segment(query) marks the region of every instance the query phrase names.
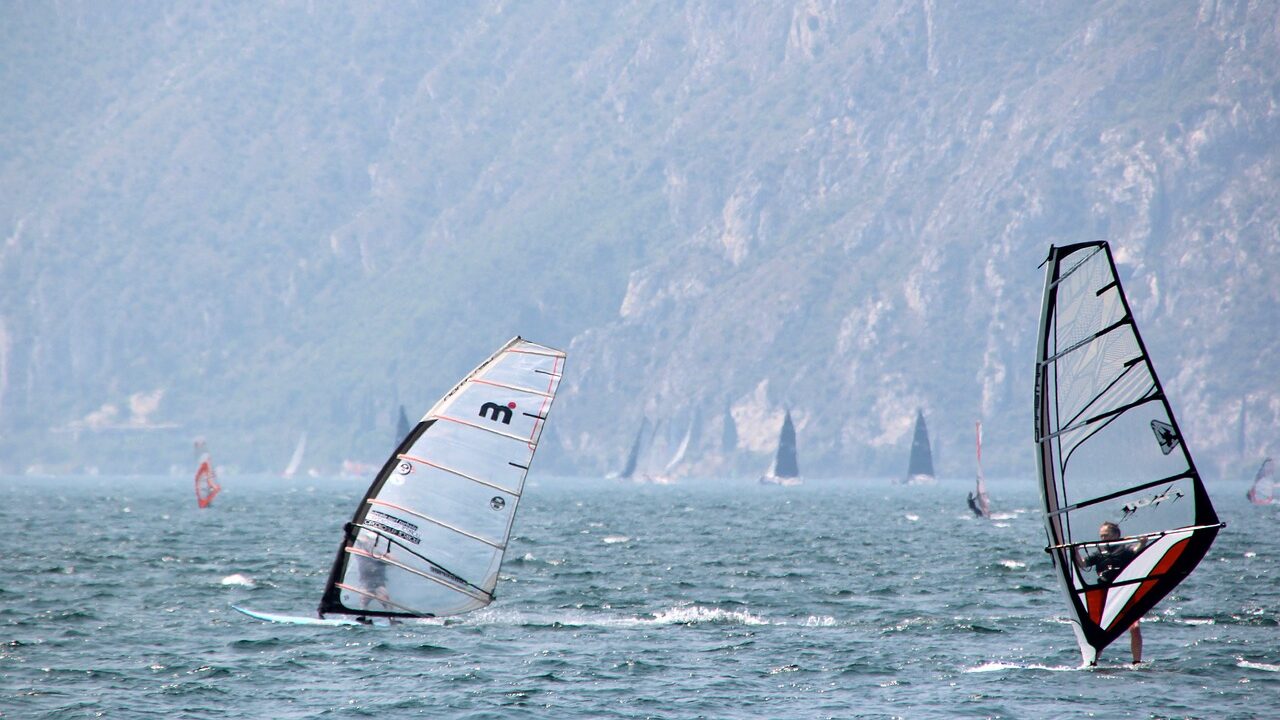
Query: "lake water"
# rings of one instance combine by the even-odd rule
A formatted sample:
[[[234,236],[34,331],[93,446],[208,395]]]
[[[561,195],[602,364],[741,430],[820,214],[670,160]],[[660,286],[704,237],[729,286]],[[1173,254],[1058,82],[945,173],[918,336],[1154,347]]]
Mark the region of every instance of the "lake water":
[[[1249,506],[1243,482],[1210,484],[1219,513],[1229,524],[1200,566],[1143,624],[1148,665],[1129,667],[1127,637],[1108,648],[1098,669],[1083,669],[1044,544],[1033,480],[990,482],[995,521],[972,519],[964,503],[968,481],[943,482],[933,488],[901,488],[884,481],[813,481],[796,488],[761,487],[743,480],[695,481],[664,487],[626,485],[604,480],[537,478],[535,474],[521,503],[496,602],[473,615],[390,627],[298,627],[259,623],[229,609],[233,603],[271,612],[313,613],[341,533],[366,486],[360,480],[227,477],[212,509],[196,509],[189,478],[0,478],[0,520],[10,541],[8,569],[0,578],[0,716],[7,718],[509,718],[1040,718],[1254,718],[1280,714],[1280,574],[1276,553],[1280,508]]]

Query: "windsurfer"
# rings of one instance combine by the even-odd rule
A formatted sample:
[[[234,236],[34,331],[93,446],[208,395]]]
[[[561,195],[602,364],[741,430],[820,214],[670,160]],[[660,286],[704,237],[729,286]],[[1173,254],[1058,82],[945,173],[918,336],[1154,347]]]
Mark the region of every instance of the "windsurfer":
[[[384,560],[390,558],[390,547],[384,552],[379,551],[377,547],[379,535],[368,532],[361,535],[355,546],[363,552],[359,554],[358,569],[360,582],[368,594],[361,594],[361,607],[366,610],[374,599],[378,600],[384,607],[390,607],[386,601],[390,599],[387,591],[386,564]]]
[[[968,504],[972,512],[979,517],[987,517],[988,514],[985,508],[979,504],[981,497],[969,491],[967,498]]]
[[[1110,584],[1123,569],[1134,559],[1144,546],[1142,542],[1124,544],[1111,544],[1100,546],[1097,551],[1086,556],[1081,563],[1084,568],[1095,568],[1100,584]],[[1142,638],[1139,618],[1129,629],[1133,664],[1141,663],[1142,645]],[[1107,521],[1100,526],[1099,535],[1101,540],[1106,543],[1115,543],[1123,538],[1118,523]]]

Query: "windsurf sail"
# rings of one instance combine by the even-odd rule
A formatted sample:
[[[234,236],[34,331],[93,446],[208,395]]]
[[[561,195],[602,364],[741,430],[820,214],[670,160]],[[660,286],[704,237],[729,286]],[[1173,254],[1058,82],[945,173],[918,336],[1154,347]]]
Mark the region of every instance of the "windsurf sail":
[[[1035,439],[1048,547],[1069,607],[1069,617],[1086,664],[1095,664],[1099,653],[1186,578],[1206,553],[1221,526],[1143,342],[1119,280],[1109,246],[1103,241],[1051,248],[1047,264],[1036,366],[1035,407]],[[1134,557],[1106,579],[1099,578],[1097,560],[1101,551],[1115,552],[1122,545]],[[1119,523],[1122,539],[1099,542],[1102,522]]]
[[[217,481],[210,454],[205,451],[201,457],[194,479],[195,493],[199,508],[208,508],[221,489]]]
[[[1263,461],[1256,474],[1252,485],[1247,493],[1247,498],[1252,504],[1261,505],[1271,504],[1273,500],[1274,486],[1272,466],[1274,461],[1268,456]]]
[[[911,483],[930,483],[935,481],[933,462],[926,422],[922,410],[918,409],[915,425],[906,482]]]
[[[499,572],[526,476],[562,376],[565,353],[515,337],[475,369],[428,411],[386,461],[348,523],[319,606],[319,616],[350,615],[369,617],[427,617],[453,615],[474,610],[492,603]]]
[[[977,470],[975,491],[968,496],[968,505],[977,517],[990,518],[990,502],[985,485],[982,467],[982,426],[981,421],[976,421],[976,450]]]
[[[282,473],[282,477],[287,478],[293,478],[300,467],[306,449],[307,437],[305,431],[300,437],[287,466]]]

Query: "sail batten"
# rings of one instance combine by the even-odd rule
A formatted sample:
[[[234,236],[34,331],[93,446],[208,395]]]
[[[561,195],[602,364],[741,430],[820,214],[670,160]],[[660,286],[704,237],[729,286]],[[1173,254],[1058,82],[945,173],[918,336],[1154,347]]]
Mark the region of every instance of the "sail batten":
[[[505,550],[505,544],[501,544],[462,529],[443,521],[429,516],[423,513],[418,512],[387,503],[371,500],[369,504],[376,504],[396,509],[464,536],[483,543],[500,550]]]
[[[530,444],[531,449],[536,446],[530,438],[525,438],[493,428],[489,428],[475,423],[457,418],[441,415],[432,417],[432,419],[438,419],[460,424],[484,432],[490,433],[519,442]],[[530,417],[534,417],[541,420],[542,416],[528,415]]]
[[[401,454],[397,456],[401,459],[422,464],[493,489],[508,493],[520,498],[521,493],[512,491],[495,484],[442,465],[437,463],[433,463],[425,459],[406,454]],[[518,468],[528,470],[527,466],[520,465]]]
[[[510,390],[549,398],[553,396],[549,393],[528,388],[518,387],[513,385],[481,380],[474,380],[477,384],[483,384]]]
[[[1035,371],[1035,439],[1048,552],[1052,556],[1085,662],[1095,662],[1099,653],[1151,609],[1196,567],[1221,527],[1144,344],[1106,242],[1051,248],[1046,264],[1045,285]],[[1101,574],[1099,557],[1123,547],[1119,569]],[[1121,541],[1099,541],[1103,522],[1121,527]]]
[[[1058,514],[1089,507],[1089,506],[1115,499],[1134,492],[1170,483],[1174,481],[1192,477],[1188,472],[1177,475],[1160,479],[1126,488],[1109,494],[1077,502],[1071,505],[1055,509],[1053,513]],[[1089,544],[1101,544],[1099,543],[1085,543]]]
[[[386,461],[348,524],[320,604],[320,615],[447,616],[477,609],[491,603],[524,484],[563,371],[565,353],[515,338],[479,365],[426,412]]]

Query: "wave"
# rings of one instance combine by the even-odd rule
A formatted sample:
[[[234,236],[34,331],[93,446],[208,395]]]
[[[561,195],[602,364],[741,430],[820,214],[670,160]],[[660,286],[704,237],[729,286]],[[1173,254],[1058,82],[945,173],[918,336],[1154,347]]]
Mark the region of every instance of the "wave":
[[[1280,664],[1273,664],[1250,661],[1246,660],[1241,657],[1237,657],[1237,667],[1257,670],[1261,670],[1269,672],[1280,672]]]
[[[250,577],[240,573],[236,573],[223,577],[220,581],[220,585],[229,586],[254,587],[257,583]]]
[[[1023,665],[1001,661],[990,661],[977,666],[963,669],[963,673],[980,673],[1010,670],[1029,670],[1059,672],[1082,670],[1082,666],[1051,666],[1035,663]]]
[[[709,624],[754,626],[771,624],[769,620],[744,610],[728,610],[714,606],[682,605],[654,612],[649,616],[623,616],[605,613],[572,612],[556,615],[536,615],[510,610],[482,610],[468,615],[455,618],[423,619],[414,623],[457,625],[509,625],[531,627],[636,627]]]

